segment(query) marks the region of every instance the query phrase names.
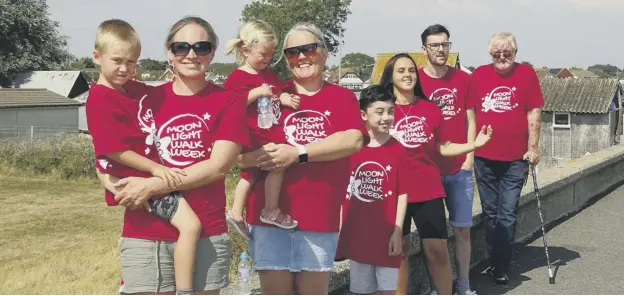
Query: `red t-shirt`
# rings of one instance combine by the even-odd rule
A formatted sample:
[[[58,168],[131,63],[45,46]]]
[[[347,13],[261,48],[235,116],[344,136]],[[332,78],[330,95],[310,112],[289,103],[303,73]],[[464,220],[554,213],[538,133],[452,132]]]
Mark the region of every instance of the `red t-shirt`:
[[[442,110],[442,114],[445,124],[449,126],[447,130],[448,134],[448,140],[454,143],[462,144],[467,142],[467,125],[466,118],[467,102],[466,97],[467,89],[470,77],[467,73],[452,67],[448,67],[447,73],[441,78],[433,78],[424,72],[424,68],[419,70],[419,77],[424,94]],[[441,175],[451,175],[458,172],[465,161],[466,156],[462,155],[455,157],[444,157],[439,154],[436,160]]]
[[[153,89],[154,97],[146,102],[146,106],[141,106],[147,113],[151,114],[155,128],[155,136],[156,146],[165,166],[170,167],[185,168],[201,161],[208,160],[211,156],[212,147],[215,141],[222,140],[230,141],[239,144],[245,144],[248,140],[247,126],[244,119],[245,115],[245,104],[235,94],[213,84],[206,86],[200,93],[190,96],[179,96],[174,93],[170,82]],[[202,225],[202,237],[217,235],[227,231],[225,216],[226,197],[225,186],[225,180],[218,180],[213,183],[181,192],[199,219]],[[150,235],[149,239],[177,241],[178,233],[169,223],[146,212],[141,211],[144,215],[141,220],[124,221],[131,226],[124,228],[123,236],[130,237],[145,236]]]
[[[480,130],[483,125],[491,125],[494,132],[493,136],[486,145],[476,150],[475,156],[502,161],[513,161],[522,159],[528,148],[528,122],[527,113],[533,109],[543,106],[544,102],[540,85],[535,71],[529,66],[516,63],[511,72],[504,75],[500,75],[496,73],[492,64],[481,66],[472,72],[468,95],[469,106],[475,108],[477,129]]]
[[[349,180],[349,158],[345,158],[326,162],[311,162],[301,165],[295,164],[289,168],[284,177],[279,203],[280,211],[289,214],[299,223],[298,227],[304,231],[327,232],[335,232],[339,230],[340,209]],[[301,99],[298,111],[292,111],[285,109],[280,119],[284,123],[287,143],[293,145],[304,145],[321,140],[335,133],[350,130],[356,130],[366,133],[365,126],[360,116],[358,101],[354,93],[347,89],[334,84],[327,83],[315,94],[311,96],[296,93],[295,88],[288,88],[289,93],[299,95]],[[253,225],[271,226],[260,221],[259,217],[264,204],[264,180],[258,180],[254,185],[252,192],[247,205],[247,221]]]
[[[446,196],[442,185],[440,174],[435,161],[439,153],[437,144],[448,140],[448,133],[444,127],[441,110],[433,103],[425,99],[418,98],[412,104],[406,105],[395,104],[395,114],[394,127],[390,130],[391,135],[407,148],[409,163],[403,172],[411,177],[411,181],[405,185],[409,203],[426,201]]]
[[[282,122],[279,120],[282,114],[282,109],[279,99],[277,98],[273,100],[273,112],[277,120],[270,129],[265,129],[258,127],[258,116],[257,101],[247,106],[247,124],[249,129],[250,143],[249,147],[245,147],[244,152],[252,151],[263,145],[271,142],[276,143],[284,143],[284,136]],[[281,92],[286,88],[287,84],[283,82],[267,67],[265,70],[256,74],[252,74],[242,70],[236,69],[232,72],[223,85],[225,89],[234,91],[241,96],[241,98],[247,102],[249,93],[252,89],[259,87],[265,83],[274,86],[273,93],[277,94]]]
[[[397,211],[398,196],[405,194],[405,183],[410,181],[403,168],[408,163],[406,148],[392,137],[387,142],[378,147],[363,147],[361,151],[351,156],[350,161],[351,174],[350,181],[343,204],[342,213],[343,224],[340,233],[336,258],[345,258],[372,265],[399,268],[401,256],[388,256],[389,240],[394,230]]]
[[[96,159],[95,165],[98,170],[120,178],[132,176],[143,177],[151,177],[149,173],[140,171],[109,159],[104,155],[115,152],[133,151],[154,161],[159,162],[158,156],[153,148],[153,141],[151,136],[151,130],[142,116],[139,106],[141,102],[149,98],[149,87],[140,83],[130,81],[123,87],[127,90],[125,94],[105,86],[97,84],[91,87],[86,105],[86,115],[90,133],[92,137]],[[105,202],[110,206],[118,205],[110,191],[105,190]]]

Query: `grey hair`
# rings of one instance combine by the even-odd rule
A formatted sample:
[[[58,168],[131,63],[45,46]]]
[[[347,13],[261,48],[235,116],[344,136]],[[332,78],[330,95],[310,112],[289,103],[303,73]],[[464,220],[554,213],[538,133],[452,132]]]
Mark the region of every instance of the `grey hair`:
[[[322,32],[315,24],[304,22],[299,22],[292,27],[287,33],[284,38],[282,49],[282,52],[280,58],[276,63],[280,61],[284,56],[284,51],[286,48],[289,37],[293,34],[297,32],[307,32],[315,36],[322,48],[325,52],[329,52]]]
[[[505,41],[509,42],[514,51],[517,53],[518,49],[515,36],[512,33],[508,32],[500,32],[491,36],[488,46],[488,51],[492,52],[491,51],[494,45],[500,43],[501,41]]]

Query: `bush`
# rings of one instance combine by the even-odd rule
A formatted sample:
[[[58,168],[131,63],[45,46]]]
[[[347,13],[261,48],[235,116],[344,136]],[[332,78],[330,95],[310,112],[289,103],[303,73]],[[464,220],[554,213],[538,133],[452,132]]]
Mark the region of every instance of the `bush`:
[[[94,155],[90,136],[79,134],[61,134],[56,136],[39,140],[28,141],[20,140],[4,140],[0,141],[0,164],[3,168],[8,169],[19,174],[25,174],[42,175],[56,177],[63,179],[77,179],[86,178],[95,179]]]

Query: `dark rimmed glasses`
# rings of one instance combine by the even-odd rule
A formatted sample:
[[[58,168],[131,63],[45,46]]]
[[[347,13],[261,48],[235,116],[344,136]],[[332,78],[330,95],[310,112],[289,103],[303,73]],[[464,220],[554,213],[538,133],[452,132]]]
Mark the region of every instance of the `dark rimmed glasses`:
[[[284,54],[286,57],[290,59],[298,57],[302,52],[305,57],[309,58],[315,55],[320,44],[318,43],[309,43],[311,44],[307,44],[288,48],[284,49]]]
[[[430,43],[425,46],[431,50],[437,50],[441,48],[444,50],[447,50],[451,48],[452,42],[442,42],[438,43]]]
[[[192,45],[187,42],[174,42],[170,45],[170,49],[175,56],[187,56],[191,49],[195,52],[196,55],[201,56],[206,56],[211,54],[213,47],[211,42],[207,41],[199,41]]]

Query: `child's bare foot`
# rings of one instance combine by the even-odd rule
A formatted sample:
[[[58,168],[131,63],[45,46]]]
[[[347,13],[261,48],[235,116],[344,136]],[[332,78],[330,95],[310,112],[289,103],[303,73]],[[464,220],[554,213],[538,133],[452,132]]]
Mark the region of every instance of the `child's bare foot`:
[[[226,211],[226,219],[229,224],[233,226],[236,230],[245,240],[249,240],[249,234],[248,230],[247,225],[242,217],[243,216],[236,217],[230,212],[232,211]]]
[[[293,220],[290,216],[282,213],[279,208],[274,210],[270,211],[263,209],[260,217],[261,221],[265,223],[274,225],[282,228],[289,229],[295,228],[298,224],[298,222]]]

